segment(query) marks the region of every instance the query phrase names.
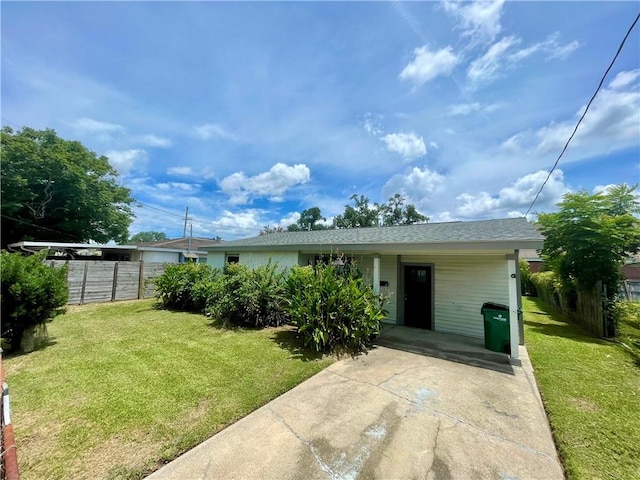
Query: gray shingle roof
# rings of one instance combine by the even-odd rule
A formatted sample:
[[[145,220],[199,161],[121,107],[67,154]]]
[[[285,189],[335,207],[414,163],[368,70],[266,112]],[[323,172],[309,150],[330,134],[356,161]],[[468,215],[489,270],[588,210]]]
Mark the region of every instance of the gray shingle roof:
[[[361,228],[276,233],[220,243],[213,245],[200,247],[201,250],[228,250],[235,247],[255,247],[259,248],[272,247],[317,245],[363,245],[386,244],[423,244],[446,243],[523,241],[542,241],[543,237],[533,225],[523,218],[504,219],[464,222],[430,223],[417,225]]]

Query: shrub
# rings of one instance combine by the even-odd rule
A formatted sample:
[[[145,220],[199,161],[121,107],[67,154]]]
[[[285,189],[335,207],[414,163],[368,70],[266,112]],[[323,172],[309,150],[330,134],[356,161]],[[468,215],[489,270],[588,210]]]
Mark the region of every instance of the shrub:
[[[185,311],[201,312],[205,309],[212,283],[215,283],[220,275],[220,271],[206,264],[194,263],[185,263],[181,264],[167,264],[163,274],[154,279],[155,289],[163,306],[167,308]]]
[[[354,353],[366,350],[380,331],[380,321],[386,316],[386,312],[382,307],[384,300],[374,293],[371,287],[355,274],[332,265],[318,265],[314,268],[310,267],[294,267],[290,272],[287,282],[291,323],[296,326],[304,345],[318,351],[330,352],[344,350]]]
[[[25,331],[30,328],[44,325],[58,315],[64,312],[64,306],[68,299],[68,288],[66,282],[66,267],[55,269],[43,263],[46,256],[46,252],[30,256],[23,256],[17,253],[11,253],[3,251],[0,255],[1,285],[0,301],[1,307],[1,337],[9,344],[8,349],[15,350],[19,348]]]
[[[207,313],[221,321],[243,326],[255,327],[278,326],[288,321],[285,281],[285,274],[275,265],[270,262],[253,270],[244,265],[238,264],[227,265],[217,285],[212,285],[208,292]]]
[[[531,295],[535,296],[535,288],[531,280],[531,275],[532,275],[529,263],[522,257],[519,261],[520,278],[521,286],[521,290],[522,294],[527,295]]]

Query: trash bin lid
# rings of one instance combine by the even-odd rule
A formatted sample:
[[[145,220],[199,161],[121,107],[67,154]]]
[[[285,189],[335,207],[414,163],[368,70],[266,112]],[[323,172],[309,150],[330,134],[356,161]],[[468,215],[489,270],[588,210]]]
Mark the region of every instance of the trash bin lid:
[[[509,311],[509,307],[505,305],[491,302],[488,302],[484,303],[481,310],[489,309],[492,310],[505,311]]]

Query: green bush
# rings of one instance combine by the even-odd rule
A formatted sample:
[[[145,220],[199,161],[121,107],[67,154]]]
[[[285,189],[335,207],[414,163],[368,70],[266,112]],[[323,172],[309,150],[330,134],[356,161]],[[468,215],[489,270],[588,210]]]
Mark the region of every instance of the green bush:
[[[43,263],[46,256],[46,252],[36,255],[29,256],[3,251],[0,255],[1,285],[0,301],[1,309],[1,335],[3,340],[9,344],[8,349],[14,351],[19,349],[25,331],[30,328],[43,325],[52,320],[56,316],[64,312],[64,306],[68,299],[68,288],[66,282],[66,267],[55,269]]]
[[[257,327],[278,326],[288,322],[288,313],[287,309],[285,275],[276,265],[270,262],[253,270],[244,265],[234,264],[227,265],[217,284],[210,286],[208,290],[207,313],[218,320],[241,326]]]
[[[206,264],[191,263],[167,264],[163,274],[154,279],[155,289],[160,301],[165,308],[195,312],[201,312],[205,309],[212,283],[216,282],[220,276],[220,271]]]
[[[523,295],[531,295],[535,296],[535,288],[531,280],[531,275],[532,275],[529,263],[522,257],[519,261],[520,278],[521,286],[521,291]]]
[[[294,267],[290,272],[287,282],[291,323],[296,326],[304,345],[320,352],[343,351],[355,352],[366,351],[380,331],[380,321],[386,316],[386,312],[382,307],[384,300],[374,293],[371,287],[355,274],[332,265],[319,265],[314,268],[310,267]]]

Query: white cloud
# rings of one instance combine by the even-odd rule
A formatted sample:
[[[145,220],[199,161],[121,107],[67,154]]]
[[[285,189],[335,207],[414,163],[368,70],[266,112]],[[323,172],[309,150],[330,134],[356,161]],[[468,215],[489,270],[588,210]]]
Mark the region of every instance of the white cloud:
[[[366,113],[364,116],[364,128],[366,132],[372,135],[377,136],[383,133],[380,120],[383,118],[379,115],[374,115],[371,113]]]
[[[571,143],[570,148],[573,151],[579,147],[591,149],[590,155],[610,152],[639,144],[638,125],[640,106],[640,92],[635,88],[630,88],[626,90],[606,88],[600,91],[590,108]],[[532,144],[538,154],[545,155],[552,153],[559,153],[564,146],[586,106],[583,106],[576,114],[574,119],[548,125],[535,132],[521,132],[517,143],[524,148]]]
[[[195,136],[203,140],[208,140],[214,138],[220,138],[224,139],[237,141],[238,137],[221,126],[217,124],[209,123],[194,127],[193,131]]]
[[[262,226],[260,218],[263,212],[257,209],[243,209],[245,210],[233,212],[225,209],[220,216],[211,222],[216,232],[220,231],[221,236],[227,235],[245,237],[256,235]]]
[[[277,226],[279,226],[286,229],[289,225],[297,223],[301,216],[299,212],[291,212],[290,214],[286,216],[281,218],[279,222],[277,222]]]
[[[609,88],[614,89],[620,89],[625,87],[637,80],[640,76],[640,69],[636,69],[631,71],[625,71],[619,72],[613,80],[609,84]]]
[[[108,151],[104,155],[108,157],[110,165],[113,167],[123,176],[127,175],[131,170],[141,170],[141,168],[147,161],[147,155],[145,151],[141,149],[130,149],[128,150],[118,151],[114,150]]]
[[[459,218],[451,215],[452,214],[448,211],[443,211],[430,216],[430,223],[437,223],[452,222],[459,221]]]
[[[282,196],[287,189],[297,185],[307,183],[310,179],[310,170],[305,164],[298,164],[291,166],[281,163],[276,163],[268,172],[264,172],[252,177],[248,177],[242,172],[237,172],[226,177],[219,182],[220,187],[223,192],[230,196],[230,202],[233,204],[242,204],[247,203],[254,197],[267,197],[272,201],[282,201]]]
[[[383,187],[382,192],[384,199],[388,198],[397,193],[399,193],[407,198],[407,202],[415,204],[419,210],[424,211],[429,207],[429,200],[436,194],[442,192],[445,180],[444,176],[427,168],[421,169],[417,167],[413,167],[410,171],[405,174],[397,174],[390,178]]]
[[[463,30],[462,36],[471,38],[472,44],[483,42],[492,42],[502,29],[500,21],[504,0],[494,0],[492,1],[460,2],[448,1],[443,2],[444,10],[456,16],[459,21],[459,28]]]
[[[414,50],[414,59],[408,64],[404,68],[398,77],[403,80],[409,80],[417,86],[421,86],[426,82],[440,75],[449,75],[460,60],[453,51],[450,46],[436,51],[431,51],[427,44]]]
[[[125,132],[125,128],[121,125],[112,123],[99,121],[89,118],[80,118],[70,123],[76,130],[91,133],[121,133]]]
[[[471,103],[459,104],[453,105],[449,107],[449,115],[454,116],[464,116],[469,115],[476,112],[485,113],[490,113],[498,109],[501,105],[497,103],[487,104],[489,105],[483,105],[478,102],[469,102]]]
[[[549,50],[549,59],[559,59],[561,60],[566,58],[581,46],[579,42],[575,40],[567,44],[563,45],[556,44],[551,46]]]
[[[483,191],[477,194],[464,193],[455,198],[460,204],[456,210],[457,214],[465,218],[476,218],[491,217],[498,218],[505,215],[515,215],[522,216],[517,209],[527,209],[547,177],[548,171],[541,170],[517,179],[512,185],[501,189],[497,196],[493,196]],[[570,190],[564,183],[564,178],[562,170],[557,169],[551,175],[536,204],[536,209],[543,210],[551,208],[561,200],[562,196]]]
[[[407,161],[411,161],[423,156],[427,153],[426,147],[423,138],[412,132],[408,133],[396,133],[384,135],[381,139],[386,145],[388,150],[398,153]]]
[[[194,175],[194,173],[191,167],[187,166],[181,166],[177,167],[171,167],[167,169],[167,174],[171,175],[188,176]]]
[[[431,148],[435,149],[439,149],[439,144],[434,141],[430,141],[429,144]]]
[[[470,65],[467,71],[467,77],[474,83],[485,82],[498,76],[498,72],[506,58],[506,51],[521,41],[515,37],[510,36],[504,38],[490,46],[486,53],[481,57],[473,61]]]
[[[500,76],[503,70],[511,69],[517,64],[537,53],[546,54],[548,59],[564,59],[581,46],[576,40],[568,44],[562,44],[558,41],[560,35],[556,32],[548,36],[544,41],[513,51],[513,48],[521,44],[521,39],[514,36],[504,37],[489,47],[486,53],[472,62],[467,71],[467,77],[474,87],[481,83],[485,83]]]
[[[142,135],[142,136],[138,137],[138,141],[147,146],[152,147],[166,148],[171,147],[172,143],[170,139],[159,137],[152,134]]]
[[[200,184],[192,184],[181,182],[164,182],[156,184],[156,186],[159,190],[168,191],[173,190],[177,190],[188,193],[194,193],[200,189]]]

